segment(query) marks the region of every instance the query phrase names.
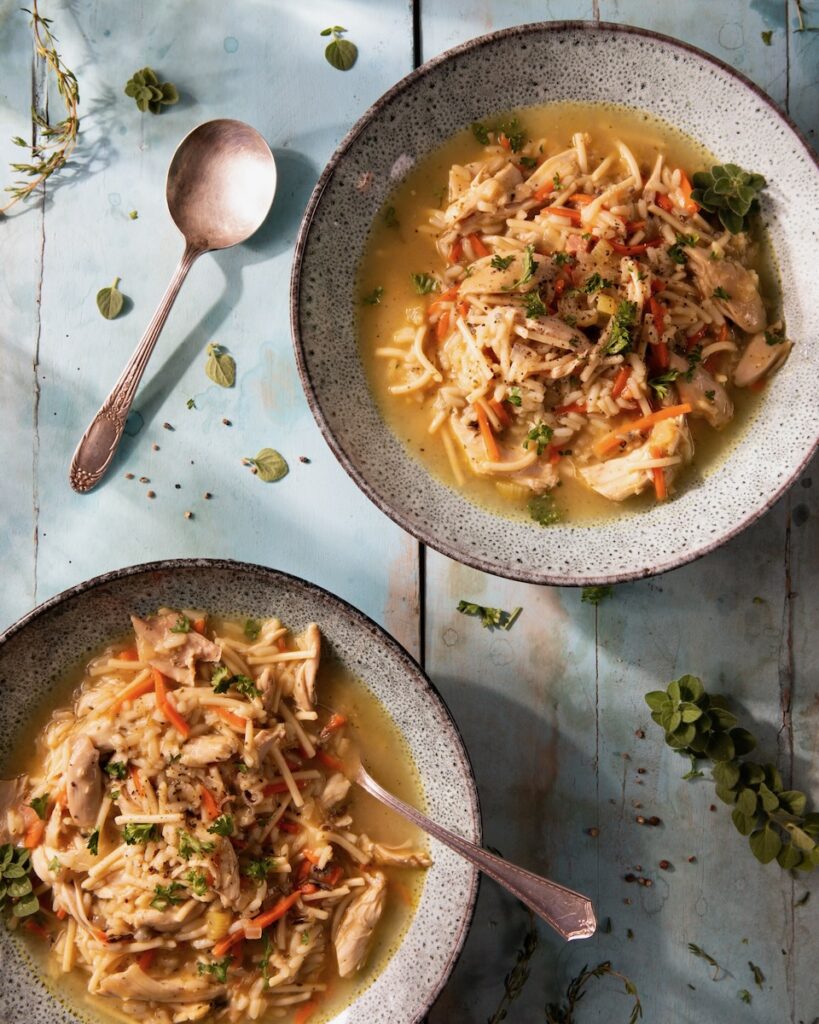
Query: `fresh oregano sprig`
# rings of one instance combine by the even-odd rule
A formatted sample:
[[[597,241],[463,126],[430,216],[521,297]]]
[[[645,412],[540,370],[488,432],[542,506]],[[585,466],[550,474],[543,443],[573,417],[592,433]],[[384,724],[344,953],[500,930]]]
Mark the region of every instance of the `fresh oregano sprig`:
[[[141,112],[149,111],[154,114],[159,114],[163,106],[176,104],[179,100],[179,94],[176,86],[170,82],[160,82],[158,75],[151,67],[147,66],[133,73],[124,88],[125,94],[133,99]]]
[[[31,9],[22,9],[31,15],[35,52],[53,74],[58,91],[65,105],[66,118],[52,125],[47,118],[33,110],[32,117],[36,133],[36,140],[32,145],[19,136],[12,139],[15,145],[30,149],[32,163],[11,163],[11,169],[29,180],[19,180],[4,190],[13,196],[0,210],[0,215],[20,200],[25,200],[42,183],[67,162],[69,156],[76,145],[80,123],[78,114],[79,92],[77,80],[73,72],[67,68],[55,47],[55,38],[51,31],[52,21],[38,15],[37,0],[33,0]]]
[[[716,165],[709,171],[698,172],[693,175],[691,198],[705,210],[717,214],[722,225],[733,234],[737,234],[747,229],[747,215],[758,207],[758,194],[766,187],[767,181],[762,175],[748,172],[736,165],[730,164]]]
[[[810,871],[819,864],[819,812],[806,812],[807,798],[803,792],[786,789],[775,765],[758,763],[745,759],[756,745],[755,736],[739,726],[724,696],[707,694],[700,679],[689,674],[669,684],[665,691],[652,691],[645,696],[653,720],[663,727],[667,744],[680,753],[695,759],[711,759],[717,797],[733,807],[732,819],[737,830],[747,837],[754,856],[764,865],[775,859],[782,868]]]
[[[38,897],[34,893],[30,876],[31,866],[31,854],[29,850],[12,846],[11,844],[3,844],[0,848],[0,912],[10,910],[13,916],[19,918],[27,917],[37,913],[40,908]]]

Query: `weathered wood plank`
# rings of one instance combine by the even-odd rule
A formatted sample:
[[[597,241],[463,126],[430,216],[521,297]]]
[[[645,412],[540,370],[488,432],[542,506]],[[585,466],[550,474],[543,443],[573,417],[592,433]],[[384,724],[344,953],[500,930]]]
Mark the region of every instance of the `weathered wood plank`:
[[[371,505],[341,471],[320,436],[304,400],[292,359],[287,307],[292,246],[308,193],[330,152],[364,108],[412,65],[410,11],[395,0],[347,25],[363,56],[353,70],[343,75],[324,61],[320,30],[338,17],[331,5],[258,7],[239,11],[222,4],[109,6],[87,1],[49,6],[68,64],[81,70],[83,132],[74,172],[65,176],[46,215],[42,309],[39,490],[40,534],[37,599],[105,569],[152,558],[209,553],[266,562],[322,583],[350,598],[417,650],[417,547]],[[237,116],[259,127],[274,147],[279,163],[279,193],[270,221],[246,247],[202,258],[192,272],[166,327],[135,403],[143,426],[124,442],[110,476],[94,494],[80,497],[70,491],[65,474],[73,447],[140,335],[182,250],[181,240],[166,211],[163,193],[166,169],[175,145],[193,126],[210,117]],[[159,116],[141,115],[121,91],[131,71],[148,63],[177,83],[183,101]],[[205,345],[212,340],[228,346],[238,362],[237,388],[223,392],[204,376]],[[279,447],[290,463],[290,476],[277,485],[262,485],[240,462],[264,446]],[[117,275],[130,302],[125,314],[111,323],[101,319],[95,307],[95,292]],[[14,501],[11,528],[16,548],[24,553],[30,534],[22,504]],[[33,599],[31,593],[6,614],[11,617]]]

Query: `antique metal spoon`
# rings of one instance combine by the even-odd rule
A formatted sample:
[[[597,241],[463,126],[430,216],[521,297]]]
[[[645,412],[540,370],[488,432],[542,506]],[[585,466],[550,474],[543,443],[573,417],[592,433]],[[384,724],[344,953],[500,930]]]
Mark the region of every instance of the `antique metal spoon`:
[[[262,224],[270,210],[276,187],[276,165],[269,146],[254,128],[236,119],[216,119],[198,126],[183,139],[172,158],[167,175],[166,196],[170,214],[185,239],[185,249],[173,277],[132,357],[83,436],[73,456],[69,476],[70,485],[79,493],[93,488],[105,473],[117,449],[136,390],[180,287],[196,259],[205,252],[231,247],[249,238]]]
[[[462,856],[514,895],[546,922],[566,940],[588,938],[594,934],[597,923],[591,900],[567,888],[522,869],[492,854],[475,844],[440,826],[423,814],[382,788],[358,763],[348,776],[368,793]]]

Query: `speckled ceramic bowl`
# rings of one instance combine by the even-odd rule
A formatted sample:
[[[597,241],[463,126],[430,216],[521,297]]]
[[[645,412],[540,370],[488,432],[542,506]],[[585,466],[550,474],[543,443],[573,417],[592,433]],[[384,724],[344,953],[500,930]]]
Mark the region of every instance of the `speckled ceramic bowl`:
[[[309,202],[296,250],[291,289],[291,317],[297,361],[310,406],[334,453],[352,478],[381,509],[414,536],[451,557],[485,571],[530,582],[577,585],[622,581],[667,570],[711,551],[757,518],[775,502],[806,462],[816,445],[819,402],[819,306],[814,300],[819,252],[815,212],[819,207],[819,173],[815,158],[794,127],[752,83],[718,60],[668,37],[620,26],[574,22],[527,25],[479,38],[437,57],[398,83],[360,119],[332,157]],[[557,525],[549,528],[506,519],[472,503],[432,476],[408,453],[383,420],[370,393],[357,350],[354,277],[370,225],[385,198],[415,160],[470,123],[509,108],[556,101],[609,102],[650,111],[699,140],[721,158],[764,174],[770,185],[761,204],[784,282],[784,315],[796,348],[765,394],[746,433],[732,453],[697,486],[637,517],[630,515],[592,526]]]
[[[480,815],[473,773],[456,727],[444,703],[413,659],[373,621],[327,591],[281,572],[243,563],[211,560],[180,560],[154,563],[108,573],[50,599],[12,626],[0,639],[0,778],[16,773],[8,755],[34,713],[47,700],[52,683],[96,647],[128,629],[130,611],[146,614],[163,604],[206,608],[219,613],[258,616],[276,614],[297,631],[313,620],[319,622],[329,650],[383,702],[405,737],[423,783],[429,815],[444,825],[473,840],[480,841]],[[388,1019],[392,1024],[414,1024],[422,1019],[446,981],[463,944],[473,913],[478,878],[470,865],[432,839],[433,866],[427,874],[418,908],[400,945],[381,972],[352,1005],[331,1019],[338,1024],[367,1024]],[[0,925],[0,1021],[33,1024],[71,1024],[94,1018],[62,1004],[38,975],[23,946]]]

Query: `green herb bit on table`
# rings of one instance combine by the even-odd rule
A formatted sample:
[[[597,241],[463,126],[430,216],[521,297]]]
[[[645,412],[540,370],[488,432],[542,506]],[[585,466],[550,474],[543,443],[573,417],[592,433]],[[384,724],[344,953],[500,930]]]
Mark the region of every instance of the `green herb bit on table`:
[[[205,368],[205,372],[209,379],[221,387],[230,388],[234,386],[235,382],[236,366],[235,361],[221,344],[211,343],[206,347],[207,360]]]
[[[289,466],[281,454],[272,448],[262,448],[254,458],[248,458],[244,460],[247,465],[251,466],[257,476],[264,482],[275,482],[286,476],[289,471]]]
[[[539,939],[536,923],[533,914],[529,910],[529,924],[521,945],[516,955],[516,962],[504,979],[504,992],[498,1006],[487,1024],[498,1024],[507,1019],[509,1008],[512,1002],[519,998],[530,976],[531,960],[538,947]]]
[[[819,864],[819,813],[806,811],[807,797],[802,791],[785,789],[780,773],[773,763],[761,764],[745,759],[756,746],[756,737],[738,725],[736,716],[729,710],[726,697],[707,694],[700,679],[687,675],[671,683],[665,691],[652,691],[645,696],[653,720],[663,727],[667,744],[687,757],[712,760],[712,776],[716,785],[716,795],[725,803],[733,806],[732,819],[737,830],[748,839],[752,853],[763,865],[775,860],[782,868],[810,871]]]
[[[332,40],[325,49],[325,58],[331,66],[340,71],[349,71],[356,62],[358,54],[357,46],[349,40],[342,38],[342,34],[347,32],[347,29],[339,25],[335,25],[322,30],[320,35],[324,37],[333,36]]]
[[[480,618],[482,626],[489,629],[500,628],[509,631],[522,613],[522,608],[518,607],[511,612],[496,608],[484,606],[462,600],[458,602],[457,611],[463,614]]]
[[[136,71],[128,81],[124,89],[125,94],[134,99],[139,110],[143,113],[149,111],[154,114],[159,114],[163,106],[174,105],[179,101],[179,94],[175,85],[170,82],[161,83],[156,72],[151,67],[147,66],[140,70]]]
[[[623,983],[625,993],[635,1000],[627,1024],[634,1024],[643,1017],[643,1010],[636,985],[628,977],[613,969],[610,961],[605,961],[590,970],[586,965],[569,984],[566,991],[566,1001],[560,1004],[547,1004],[546,1009],[545,1024],[576,1024],[575,1012],[585,993],[585,989],[590,981],[608,976],[618,979]]]
[[[111,286],[100,289],[97,294],[96,301],[99,311],[105,319],[111,320],[117,317],[123,308],[124,298],[117,286],[120,278],[116,277]]]
[[[605,585],[603,586],[591,586],[582,588],[581,602],[589,603],[595,606],[599,605],[602,601],[613,595],[613,590],[612,586]]]

